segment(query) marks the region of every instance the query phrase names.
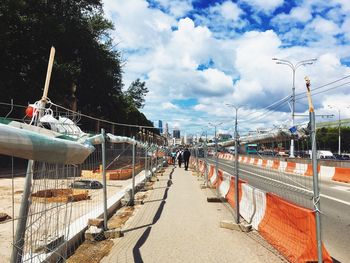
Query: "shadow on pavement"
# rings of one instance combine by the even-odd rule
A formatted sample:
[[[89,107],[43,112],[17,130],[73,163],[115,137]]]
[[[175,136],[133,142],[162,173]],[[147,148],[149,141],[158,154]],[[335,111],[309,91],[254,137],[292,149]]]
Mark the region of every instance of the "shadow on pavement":
[[[142,257],[140,251],[140,249],[142,246],[146,241],[149,236],[150,233],[153,225],[159,220],[164,208],[164,207],[166,203],[165,199],[166,200],[168,196],[169,186],[168,188],[167,186],[162,199],[149,201],[147,202],[152,202],[161,201],[161,202],[154,216],[151,224],[149,224],[137,227],[123,231],[124,233],[145,227],[147,227],[147,228],[139,239],[136,243],[133,249],[134,262],[143,262]]]

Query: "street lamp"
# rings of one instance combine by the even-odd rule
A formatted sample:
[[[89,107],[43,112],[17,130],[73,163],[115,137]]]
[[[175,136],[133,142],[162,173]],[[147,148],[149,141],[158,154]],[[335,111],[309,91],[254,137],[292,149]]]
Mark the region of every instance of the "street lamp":
[[[219,123],[207,123],[211,126],[215,128],[214,136],[215,144],[215,149],[216,159],[215,164],[216,170],[216,174],[218,174],[218,151],[217,136],[216,132],[217,128],[217,126],[221,125],[223,123],[221,122]]]
[[[288,60],[275,58],[272,58],[272,60],[276,61],[276,64],[286,65],[292,69],[293,76],[292,91],[292,127],[294,127],[295,105],[295,73],[298,68],[303,65],[311,65],[318,59],[314,58],[300,61],[295,64]],[[290,151],[290,157],[292,158],[296,157],[294,155],[294,140],[292,136],[291,140]]]
[[[236,223],[239,224],[240,222],[239,203],[239,193],[238,195],[239,189],[238,191],[239,185],[239,175],[238,168],[239,170],[238,163],[238,141],[239,137],[238,132],[238,119],[237,121],[238,115],[238,111],[239,107],[231,104],[226,104],[227,106],[232,107],[235,109],[235,130],[234,134],[235,142],[235,197],[236,217]]]
[[[340,116],[341,116],[340,112],[340,108],[337,107],[332,105],[328,105],[329,108],[332,109],[336,109],[338,112],[338,154],[341,155],[341,123]],[[349,108],[349,107],[350,106],[346,107]]]

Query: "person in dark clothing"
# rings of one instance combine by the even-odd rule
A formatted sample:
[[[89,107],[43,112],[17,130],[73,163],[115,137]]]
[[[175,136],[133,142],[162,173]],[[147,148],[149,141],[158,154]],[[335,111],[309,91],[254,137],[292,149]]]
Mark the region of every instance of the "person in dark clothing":
[[[189,150],[188,149],[187,147],[183,153],[183,157],[185,168],[185,170],[188,170],[188,168],[190,156],[191,155]]]
[[[183,161],[183,151],[181,150],[179,150],[177,154],[177,158],[179,167],[181,168],[181,165]]]

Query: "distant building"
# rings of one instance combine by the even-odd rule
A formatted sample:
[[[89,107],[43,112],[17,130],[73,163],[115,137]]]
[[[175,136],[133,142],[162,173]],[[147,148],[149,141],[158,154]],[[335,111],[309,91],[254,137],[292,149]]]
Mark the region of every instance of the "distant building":
[[[163,134],[163,127],[162,120],[159,120],[158,123],[159,133],[162,134]]]
[[[165,129],[164,134],[167,136],[169,134],[169,130],[168,123],[165,124]]]
[[[174,129],[173,132],[173,138],[181,139],[180,138],[180,130]]]

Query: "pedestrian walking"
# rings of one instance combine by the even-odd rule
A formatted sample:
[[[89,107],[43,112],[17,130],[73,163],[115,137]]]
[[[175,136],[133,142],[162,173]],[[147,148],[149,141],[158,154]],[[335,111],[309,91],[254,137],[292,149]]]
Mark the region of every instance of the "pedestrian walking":
[[[179,167],[181,168],[181,167],[183,160],[183,151],[181,150],[179,150],[177,154],[177,158]]]
[[[184,164],[185,166],[185,170],[188,170],[190,156],[191,154],[189,150],[187,149],[189,148],[186,148],[183,153]]]
[[[171,152],[172,162],[175,168],[176,165],[176,153],[177,152],[173,151]]]

